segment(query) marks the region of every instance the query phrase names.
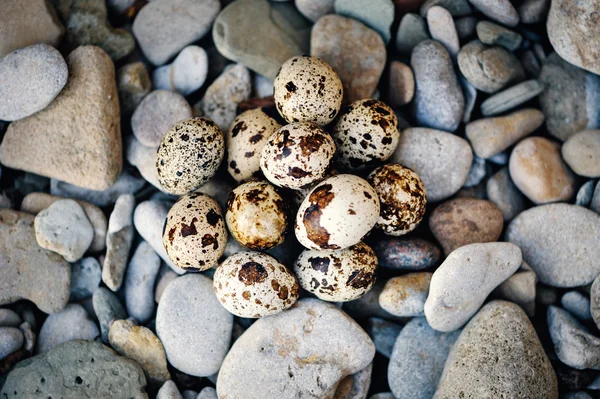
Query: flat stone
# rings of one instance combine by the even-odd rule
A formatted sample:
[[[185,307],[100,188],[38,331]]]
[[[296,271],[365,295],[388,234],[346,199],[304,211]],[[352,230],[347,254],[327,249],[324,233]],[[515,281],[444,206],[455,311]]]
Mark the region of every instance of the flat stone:
[[[369,7],[364,7],[364,3],[360,0],[336,0],[334,5],[335,13],[343,16],[357,20],[379,33],[386,45],[391,37],[390,28],[394,19],[394,3],[390,0],[373,0],[369,3]]]
[[[520,246],[523,252],[523,258],[535,271],[540,282],[555,287],[575,287],[591,283],[600,272],[600,265],[597,260],[600,259],[600,216],[589,210],[579,206],[561,203],[533,207],[519,214],[508,226],[506,232],[506,240]],[[572,261],[577,258],[577,262]]]
[[[85,258],[82,258],[71,266],[71,276],[70,299],[72,301],[79,301],[91,297],[102,281],[102,269],[98,261],[92,257]]]
[[[161,259],[147,242],[142,241],[138,246],[129,264],[127,271],[125,282],[125,302],[128,314],[141,324],[148,322],[154,312],[154,283],[160,267]]]
[[[379,303],[382,308],[395,316],[405,317],[424,316],[423,308],[429,292],[429,287],[433,273],[423,272],[417,273],[409,273],[402,276],[390,278],[386,283],[379,297]]]
[[[103,265],[102,276],[102,280],[111,290],[116,291],[121,287],[124,277],[130,250],[134,237],[133,214],[135,206],[135,198],[130,194],[124,194],[118,198],[109,219],[107,239],[106,243],[107,249]]]
[[[310,55],[318,57],[329,63],[341,79],[344,90],[344,101],[348,103],[371,97],[375,91],[385,66],[386,56],[386,51],[384,42],[378,33],[356,20],[337,15],[326,15],[314,25],[311,32]]]
[[[381,267],[397,270],[422,270],[436,265],[440,259],[440,251],[438,247],[430,242],[422,239],[408,239],[386,236],[376,241],[372,247],[376,254]]]
[[[335,0],[295,0],[295,4],[298,9],[305,17],[313,22],[315,22],[323,16],[329,14],[334,13],[334,6]]]
[[[511,27],[516,26],[519,22],[519,15],[514,7],[509,0],[468,0],[471,4],[489,18]]]
[[[520,21],[525,24],[532,24],[541,22],[546,19],[548,9],[550,1],[548,0],[525,0],[522,4],[518,9],[518,12],[520,17]]]
[[[590,300],[584,295],[577,291],[569,291],[563,295],[561,299],[561,305],[568,311],[582,322],[593,320],[590,311]]]
[[[446,9],[450,12],[452,16],[456,17],[461,16],[468,15],[474,13],[472,8],[467,0],[427,0],[421,5],[420,12],[421,16],[425,17],[429,9],[434,6],[438,6],[442,7]]]
[[[95,322],[89,319],[87,312],[80,304],[74,304],[70,303],[60,312],[48,316],[43,324],[38,337],[37,353],[46,353],[59,345],[69,341],[80,339],[85,340],[94,340],[101,334]]]
[[[391,61],[389,68],[389,84],[390,84],[388,96],[388,104],[393,108],[408,104],[413,98],[415,90],[415,84],[414,75],[411,68],[407,65],[398,61]]]
[[[102,341],[108,343],[109,341],[108,336],[111,325],[114,320],[121,320],[127,318],[127,314],[121,303],[115,294],[105,287],[100,287],[93,293],[93,309],[100,324]]]
[[[453,58],[458,54],[460,47],[459,39],[453,18],[449,11],[442,7],[438,6],[432,6],[427,12],[427,22],[431,38],[443,44]]]
[[[184,399],[177,387],[175,383],[171,380],[165,382],[157,393],[157,399]]]
[[[544,86],[535,80],[527,80],[495,94],[484,101],[481,105],[481,111],[483,115],[487,117],[503,113],[516,107],[534,98],[544,91]]]
[[[367,331],[375,346],[377,352],[390,359],[394,345],[399,334],[402,329],[402,326],[377,317],[373,317],[368,320]]]
[[[590,177],[600,177],[600,130],[584,130],[568,138],[562,146],[561,153],[565,161],[574,172],[581,176]]]
[[[527,263],[523,262],[518,270],[511,276],[497,287],[494,291],[494,295],[518,304],[526,313],[529,317],[533,317],[535,313],[536,287],[537,277],[535,273]]]
[[[156,165],[156,161],[157,147],[148,147],[144,145],[132,135],[132,136],[127,137],[125,144],[126,150],[126,158],[129,163],[137,168],[143,179],[164,193],[166,193],[159,180]]]
[[[557,378],[531,323],[519,306],[507,301],[492,301],[483,307],[463,330],[450,352],[434,397],[435,399],[460,397],[462,391],[465,398],[503,397],[518,397],[558,399]]]
[[[596,185],[596,181],[592,180],[589,180],[583,184],[578,191],[576,196],[575,205],[577,205],[585,207],[589,207],[593,197],[594,189]]]
[[[193,45],[184,47],[172,63],[158,68],[153,73],[153,78],[154,88],[174,91],[186,96],[198,90],[205,82],[208,72],[208,57],[206,52],[203,48]]]
[[[522,41],[522,36],[515,32],[500,25],[487,21],[481,21],[477,23],[476,28],[478,38],[482,43],[490,45],[499,45],[511,51],[516,50],[520,45]]]
[[[526,209],[526,200],[524,196],[514,184],[506,167],[505,167],[489,178],[486,184],[486,195],[489,201],[493,203],[500,211],[505,221],[510,221],[520,213]]]
[[[421,42],[430,38],[425,20],[417,14],[407,13],[402,17],[396,37],[396,48],[401,54],[410,55],[414,47]]]
[[[133,63],[125,64],[117,70],[117,85],[122,116],[128,117],[132,114],[143,99],[152,89],[152,84],[146,67],[144,63],[138,61]]]
[[[22,321],[20,316],[12,310],[8,309],[0,309],[0,327],[19,327]]]
[[[112,61],[101,48],[93,46],[82,46],[73,51],[67,58],[69,70],[69,78],[65,87],[49,106],[34,115],[10,124],[0,147],[0,161],[6,166],[61,180],[90,189],[103,190],[115,183],[121,171],[122,163],[118,97],[116,88],[114,66]]]
[[[430,284],[429,295],[425,304],[425,315],[432,328],[443,332],[453,331],[463,326],[479,309],[489,294],[518,269],[522,261],[521,250],[515,244],[500,242],[466,245],[452,252],[434,273]]]
[[[371,363],[361,371],[346,377],[341,380],[337,386],[333,399],[365,399],[368,393],[370,386],[373,367],[373,363]]]
[[[24,341],[24,337],[22,332],[18,328],[12,327],[0,327],[0,360],[3,360],[13,353],[19,350],[23,345]]]

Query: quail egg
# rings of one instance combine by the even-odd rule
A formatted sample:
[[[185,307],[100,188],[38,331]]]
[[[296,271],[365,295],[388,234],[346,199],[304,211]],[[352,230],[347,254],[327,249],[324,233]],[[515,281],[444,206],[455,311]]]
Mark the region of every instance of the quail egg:
[[[213,279],[216,296],[224,307],[230,312],[239,317],[256,318],[272,315],[280,312],[292,306],[298,298],[299,292],[299,286],[295,276],[285,266],[269,255],[258,252],[240,252],[227,258],[216,270]]]
[[[378,265],[378,260],[373,250],[363,242],[359,243],[348,248],[340,250],[330,250],[322,251],[306,250],[301,253],[294,265],[294,271],[302,288],[314,294],[321,300],[339,302],[351,301],[360,297],[369,291],[375,282],[375,272]]]
[[[181,121],[172,126],[164,136],[158,149],[156,165],[159,182],[168,193],[176,195],[182,195],[195,190],[210,179],[216,172],[224,156],[224,138],[218,127],[212,120],[205,118],[190,118]]]
[[[272,185],[263,181],[252,181],[240,185],[232,191],[227,202],[226,221],[229,231],[238,242],[248,248],[259,250],[269,249],[283,242],[287,228],[288,220],[285,202]]]
[[[321,182],[309,193],[300,206],[296,217],[295,230],[297,239],[304,247],[317,250],[330,249],[344,249],[356,244],[366,236],[376,224],[380,211],[379,200],[375,191],[364,179],[354,175],[341,174],[329,178]]]
[[[418,174],[410,169],[397,164],[387,164],[373,171],[368,179],[378,195],[380,202],[380,215],[377,222],[377,227],[387,234],[394,236],[400,236],[408,233],[416,228],[423,218],[426,210],[426,190]]]
[[[274,109],[262,107],[246,111],[239,115],[233,122],[227,134],[228,170],[232,177],[239,182],[246,180],[256,175],[260,170],[260,158],[262,149],[269,138],[281,126],[273,116]]]
[[[215,266],[225,249],[227,241],[227,234],[224,221],[221,214],[221,210],[215,200],[205,194],[199,193],[192,193],[181,197],[171,208],[168,212],[162,238],[164,247],[170,259],[178,266],[182,268],[203,271]]]
[[[331,122],[339,112],[343,97],[343,88],[340,78],[329,64],[317,57],[305,56],[296,56],[286,61],[281,67],[274,81],[274,98],[277,109],[283,118],[290,123],[303,121],[310,122],[323,126]]]
[[[398,144],[400,136],[397,126],[398,122],[397,117],[392,109],[383,102],[372,99],[364,99],[352,103],[340,113],[339,117],[333,125],[332,134],[337,147],[337,162],[342,167],[348,169],[362,169],[386,160],[393,154]]]
[[[274,133],[263,148],[260,163],[262,171],[266,178],[275,185],[292,189],[298,189],[306,187],[323,179],[332,163],[336,148],[332,137],[318,126],[308,122],[299,122],[287,125],[281,128]]]

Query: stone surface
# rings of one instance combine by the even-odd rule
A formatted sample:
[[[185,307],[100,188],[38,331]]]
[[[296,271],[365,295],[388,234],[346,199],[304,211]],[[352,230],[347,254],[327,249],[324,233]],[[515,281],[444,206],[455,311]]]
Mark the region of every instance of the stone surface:
[[[154,312],[154,283],[160,267],[161,259],[147,242],[142,241],[138,246],[129,264],[125,280],[125,303],[128,314],[141,324],[148,322]]]
[[[597,327],[600,326],[600,275],[594,279],[590,291],[590,314]]]
[[[21,318],[15,311],[8,309],[2,308],[0,311],[0,327],[18,327],[22,322]]]
[[[22,348],[24,341],[24,337],[22,332],[18,328],[12,327],[0,327],[0,360],[5,360],[8,356]]]
[[[482,43],[490,45],[499,45],[511,51],[516,50],[520,45],[522,41],[522,36],[515,32],[500,25],[487,21],[481,21],[476,25],[476,29],[478,38]]]
[[[164,383],[158,392],[156,399],[184,399],[177,387],[175,383],[171,380]]]
[[[93,310],[99,322],[101,330],[102,341],[108,343],[109,341],[108,336],[111,325],[114,320],[121,320],[127,318],[127,314],[120,301],[115,294],[105,287],[100,287],[93,293]]]
[[[151,184],[162,192],[167,193],[160,183],[156,167],[157,147],[148,147],[143,144],[133,136],[129,136],[126,140],[125,144],[126,150],[126,157],[127,161],[138,169],[139,173],[143,178],[146,181]]]
[[[576,197],[575,204],[580,206],[587,207],[589,206],[592,200],[594,192],[594,189],[596,185],[596,181],[592,180],[589,180],[582,185],[577,193]]]
[[[329,14],[334,13],[334,6],[335,0],[295,0],[295,4],[298,10],[307,18],[313,22],[317,22],[322,16]]]
[[[335,13],[343,16],[357,20],[379,33],[379,34],[387,45],[391,37],[390,28],[394,19],[394,3],[390,0],[373,0],[369,3],[369,7],[364,7],[364,3],[360,0],[336,0],[334,6]]]
[[[520,17],[520,21],[525,24],[529,24],[538,23],[545,19],[546,17],[550,0],[525,0],[522,5],[518,8],[518,12]]]
[[[202,48],[194,45],[190,45],[181,50],[180,52],[172,63],[158,68],[153,73],[153,83],[155,89],[161,89],[170,90],[181,94],[187,96],[199,89],[205,82],[209,69],[207,52]]]
[[[415,90],[415,86],[414,75],[411,68],[407,65],[398,61],[391,61],[389,68],[389,80],[390,84],[388,96],[388,104],[392,107],[398,107],[409,103],[413,98]]]
[[[211,387],[205,387],[198,395],[195,399],[218,399],[218,397],[215,389]]]
[[[372,247],[376,253],[380,266],[391,269],[402,270],[419,270],[428,268],[437,264],[440,258],[440,251],[437,246],[428,241],[421,239],[404,239],[393,237],[382,238],[376,241]]]
[[[390,278],[386,283],[379,297],[379,303],[382,308],[393,315],[403,317],[423,316],[423,308],[429,292],[429,287],[433,273],[423,272],[418,273],[409,273],[402,276]]]
[[[481,105],[481,113],[485,116],[490,116],[497,115],[514,108],[534,98],[544,91],[544,86],[535,80],[527,80],[495,94],[484,101]]]
[[[595,213],[600,214],[600,183],[597,183],[590,203],[590,209],[595,212]]]
[[[526,201],[524,196],[514,184],[506,167],[504,167],[489,178],[486,184],[486,193],[488,200],[494,204],[500,211],[505,221],[510,221],[521,212],[526,209]]]
[[[366,367],[358,372],[342,379],[337,386],[333,399],[365,399],[368,393],[370,386],[373,367],[373,362]]]
[[[442,7],[438,6],[432,6],[427,12],[427,22],[431,38],[443,44],[451,56],[454,57],[458,54],[460,47],[459,39],[452,16],[449,11]]]
[[[528,316],[532,317],[535,312],[536,302],[536,285],[537,277],[535,273],[527,263],[523,262],[520,267],[515,273],[502,283],[494,290],[494,294],[499,297],[515,303],[522,307]]]
[[[565,161],[573,171],[579,175],[593,178],[600,177],[600,130],[584,130],[568,138],[563,145],[561,149],[561,153]]]
[[[468,15],[474,13],[472,8],[467,0],[426,0],[422,5],[420,9],[420,14],[425,17],[429,9],[434,6],[438,6],[442,7],[446,9],[450,12],[452,16],[456,17],[461,16]]]
[[[121,110],[123,116],[130,116],[135,110],[146,95],[150,92],[152,85],[148,72],[144,63],[138,61],[133,63],[125,64],[117,70],[117,85]]]
[[[121,287],[124,277],[130,250],[134,237],[133,214],[135,206],[135,198],[130,194],[123,194],[117,200],[109,218],[107,238],[106,242],[107,250],[103,264],[102,277],[103,282],[113,291],[117,291]]]
[[[155,290],[154,299],[156,303],[159,303],[163,293],[166,287],[179,275],[170,269],[165,271],[160,275],[157,279],[157,284],[156,282]],[[164,270],[164,265],[163,268]]]
[[[27,171],[65,181],[85,188],[99,190],[105,189],[115,183],[122,167],[121,152],[121,141],[118,100],[113,62],[101,48],[93,46],[82,46],[73,51],[67,58],[69,76],[66,86],[50,105],[43,110],[27,118],[11,123],[0,146],[0,161],[6,166]]]
[[[400,325],[387,321],[384,319],[376,317],[371,317],[368,321],[367,331],[373,342],[378,353],[388,358],[391,356],[394,344],[402,328]]]
[[[411,13],[407,13],[402,17],[396,37],[396,47],[399,52],[403,54],[410,55],[413,48],[421,42],[430,38],[425,21],[421,16]]]
[[[102,281],[102,269],[98,261],[92,257],[89,257],[81,259],[71,266],[71,276],[70,297],[70,301],[79,301],[91,297]]]
[[[561,304],[564,308],[581,321],[584,322],[592,319],[590,311],[590,300],[584,295],[577,291],[569,291],[563,295],[561,299]]]
[[[84,340],[93,340],[100,335],[98,327],[92,320],[90,320],[86,311],[80,304],[68,304],[64,309],[57,313],[52,314],[44,321],[38,337],[37,353],[44,353],[66,342],[79,339]]]
[[[488,17],[505,25],[512,27],[516,26],[519,22],[519,15],[510,0],[468,0],[472,5]]]

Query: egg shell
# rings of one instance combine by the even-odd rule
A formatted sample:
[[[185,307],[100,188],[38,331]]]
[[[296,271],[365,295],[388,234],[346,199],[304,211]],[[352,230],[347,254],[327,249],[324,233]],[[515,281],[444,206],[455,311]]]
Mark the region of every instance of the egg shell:
[[[277,112],[272,108],[266,108],[264,107],[248,110],[237,116],[230,128],[227,135],[227,148],[228,158],[227,163],[229,172],[234,179],[239,182],[246,180],[256,175],[260,170],[260,158],[262,149],[274,132],[281,127],[272,113]]]
[[[379,200],[377,194],[367,181],[355,175],[341,174],[329,178],[318,184],[303,201],[299,208],[296,218],[295,231],[297,239],[304,247],[317,250],[322,249],[344,249],[356,244],[366,236],[376,224],[380,211]]]
[[[299,286],[295,276],[285,266],[269,255],[258,252],[240,252],[227,258],[216,270],[213,279],[216,296],[224,307],[230,312],[239,317],[256,318],[276,314],[292,306],[298,298],[299,292]]]
[[[182,195],[193,191],[209,180],[216,172],[224,156],[224,140],[223,135],[217,125],[211,120],[207,118],[190,118],[181,121],[172,126],[164,136],[158,149],[156,165],[159,182],[164,189],[171,194]]]
[[[374,188],[378,195],[381,207],[380,214],[376,226],[388,235],[399,236],[406,234],[414,230],[422,220],[425,214],[427,201],[425,187],[417,173],[410,169],[398,164],[387,164],[373,171],[368,178],[369,182]]]
[[[304,121],[311,122],[324,126],[331,122],[339,112],[343,97],[343,87],[340,78],[328,63],[317,57],[305,56],[296,56],[286,61],[281,67],[274,81],[274,98],[276,106],[281,116],[290,123]]]
[[[240,185],[232,191],[227,202],[226,221],[228,229],[234,238],[241,244],[246,247],[257,250],[268,249],[280,244],[284,241],[288,223],[287,209],[283,199],[270,183],[262,181],[251,181]]]
[[[205,194],[199,193],[192,193],[181,197],[169,210],[163,232],[163,244],[170,259],[178,266],[182,268],[202,271],[209,269],[217,264],[225,249],[227,241],[227,234],[220,207],[215,200]]]
[[[293,189],[298,189],[309,186],[323,179],[331,166],[336,149],[332,137],[321,128],[315,124],[307,122],[299,122],[284,126],[274,133],[263,148],[260,161],[262,172],[269,181],[278,186]]]
[[[328,250],[324,251],[306,250],[301,253],[294,265],[294,271],[302,288],[325,301],[342,302],[354,300],[366,294],[372,287],[376,280],[375,273],[378,263],[375,253],[368,245],[361,242],[348,248],[340,250]]]
[[[332,134],[337,147],[337,162],[342,168],[357,170],[379,164],[392,156],[399,142],[400,133],[397,127],[398,121],[396,114],[389,106],[382,102],[374,99],[362,99],[354,102],[342,111],[339,117],[333,125]]]

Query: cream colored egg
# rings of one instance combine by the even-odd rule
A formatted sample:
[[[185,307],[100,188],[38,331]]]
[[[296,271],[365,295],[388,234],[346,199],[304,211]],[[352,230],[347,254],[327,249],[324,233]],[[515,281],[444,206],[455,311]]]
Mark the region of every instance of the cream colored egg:
[[[298,189],[306,187],[319,181],[324,178],[332,163],[336,148],[332,137],[318,126],[312,123],[300,122],[284,126],[274,133],[263,148],[260,161],[262,172],[269,181],[278,186],[293,189]]]
[[[227,134],[228,171],[235,180],[239,182],[246,180],[256,175],[260,170],[260,158],[262,149],[272,134],[281,126],[274,117],[275,109],[262,107],[246,111],[239,115],[233,122]]]
[[[299,286],[295,276],[285,266],[269,255],[258,252],[240,252],[229,257],[216,269],[213,280],[216,296],[224,307],[230,312],[239,317],[256,318],[276,314],[292,306],[298,298],[299,292]]]
[[[410,169],[397,164],[387,164],[377,169],[371,173],[368,180],[379,196],[381,211],[376,225],[386,234],[394,236],[401,236],[414,230],[423,219],[426,209],[426,190],[418,174]]]
[[[346,174],[341,174],[329,178],[318,184],[303,201],[299,208],[296,218],[295,231],[297,239],[304,247],[317,250],[328,249],[344,249],[356,244],[366,236],[376,224],[380,211],[379,200],[375,191],[368,182],[358,176]]]
[[[192,193],[181,197],[169,210],[162,237],[164,247],[170,259],[178,266],[182,268],[203,271],[215,266],[225,250],[227,239],[227,234],[224,221],[221,214],[221,209],[214,199],[205,194],[199,193]]]
[[[346,249],[318,251],[312,250],[306,250],[301,253],[294,265],[294,271],[302,288],[314,294],[320,299],[327,301],[340,302],[350,301],[359,298],[370,290],[375,282],[375,272],[378,265],[378,260],[373,250],[367,245],[361,242]]]
[[[276,107],[283,118],[290,123],[295,122],[312,122],[324,127],[335,118],[341,107],[343,96],[343,88],[340,78],[329,64],[317,57],[305,56],[297,56],[288,60],[283,64],[274,81],[274,96]]]

